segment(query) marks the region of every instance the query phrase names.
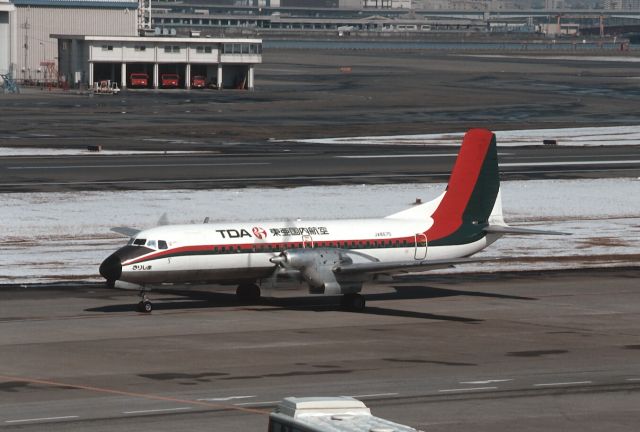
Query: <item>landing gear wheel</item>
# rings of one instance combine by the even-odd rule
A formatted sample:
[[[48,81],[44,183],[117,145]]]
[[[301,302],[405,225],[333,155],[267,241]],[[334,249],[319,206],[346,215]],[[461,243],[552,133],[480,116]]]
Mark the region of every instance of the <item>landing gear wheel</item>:
[[[139,293],[139,296],[141,300],[138,304],[136,309],[140,312],[146,313],[150,313],[153,309],[153,305],[152,304],[148,299],[146,295],[146,290],[142,289]]]
[[[115,288],[115,280],[108,280],[110,279],[106,280],[106,284],[107,288],[111,289]]]
[[[140,301],[137,306],[137,309],[139,312],[148,313],[152,312],[153,308],[153,306],[151,302],[147,300],[145,301]]]
[[[237,287],[236,294],[239,300],[243,302],[254,302],[260,299],[261,294],[260,289],[256,284],[242,284]]]
[[[346,294],[342,297],[341,302],[342,307],[347,310],[351,311],[355,311],[359,312],[364,310],[366,305],[366,299],[360,294],[354,293],[352,294]]]

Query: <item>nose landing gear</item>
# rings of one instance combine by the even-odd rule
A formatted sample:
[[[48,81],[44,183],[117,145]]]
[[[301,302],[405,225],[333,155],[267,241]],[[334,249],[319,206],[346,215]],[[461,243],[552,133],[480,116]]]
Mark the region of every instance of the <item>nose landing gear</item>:
[[[153,306],[151,302],[149,300],[144,289],[142,289],[139,293],[140,301],[137,305],[137,310],[138,312],[149,313],[153,310]]]

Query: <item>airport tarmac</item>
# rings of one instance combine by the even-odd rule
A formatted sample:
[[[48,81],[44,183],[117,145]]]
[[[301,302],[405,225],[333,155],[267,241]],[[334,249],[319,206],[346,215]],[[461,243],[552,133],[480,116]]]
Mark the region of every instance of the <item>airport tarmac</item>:
[[[458,148],[417,148],[409,146],[346,146],[307,144],[303,150],[290,145],[277,144],[269,149],[254,150],[245,153],[164,155],[66,156],[0,157],[0,192],[40,192],[86,190],[199,189],[242,187],[286,187],[307,185],[372,184],[446,181],[451,171]],[[502,179],[562,179],[640,177],[640,153],[637,147],[577,147],[558,148],[541,147],[537,148],[501,148],[499,153]]]
[[[0,290],[0,429],[12,430],[85,431],[266,430],[267,414],[279,399],[293,395],[355,395],[365,400],[375,414],[428,431],[476,431],[547,430],[578,431],[636,431],[640,420],[640,373],[639,270],[623,269],[446,276],[405,276],[392,286],[378,286],[368,290],[368,309],[363,313],[342,312],[331,298],[300,297],[297,291],[275,292],[277,297],[252,305],[238,304],[232,294],[199,292],[187,298],[184,292],[154,293],[156,308],[151,316],[131,311],[135,293],[106,289],[96,284],[62,284]]]
[[[594,61],[595,52],[568,58],[522,57],[481,57],[452,52],[375,50],[265,50],[263,63],[256,67],[256,91],[236,91],[130,90],[119,96],[90,96],[72,91],[59,93],[27,88],[21,95],[0,94],[0,146],[81,147],[100,144],[106,149],[204,150],[216,144],[263,143],[270,138],[287,139],[340,136],[387,135],[434,132],[460,132],[472,127],[488,127],[496,130],[640,124],[638,74],[637,63],[624,59],[637,60],[636,52],[616,56],[617,62],[605,55],[602,61]],[[341,72],[341,67],[350,67],[350,73]]]

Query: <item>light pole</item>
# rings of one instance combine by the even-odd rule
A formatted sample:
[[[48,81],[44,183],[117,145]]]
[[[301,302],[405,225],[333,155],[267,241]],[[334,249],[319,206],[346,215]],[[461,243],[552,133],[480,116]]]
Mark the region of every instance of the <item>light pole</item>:
[[[44,66],[45,59],[46,53],[46,49],[44,43],[45,42],[39,42],[40,48],[41,46],[40,65],[41,67]],[[44,84],[46,84],[47,80],[47,70],[45,67],[44,72]],[[41,68],[38,68],[39,72]]]

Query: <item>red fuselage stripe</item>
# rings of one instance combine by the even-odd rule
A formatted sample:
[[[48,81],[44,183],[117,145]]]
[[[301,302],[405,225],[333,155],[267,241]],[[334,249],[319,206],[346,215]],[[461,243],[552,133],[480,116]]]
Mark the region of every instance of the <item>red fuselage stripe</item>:
[[[210,253],[216,249],[219,254],[229,253],[233,253],[239,249],[242,252],[275,252],[272,250],[260,250],[260,248],[265,249],[281,248],[285,249],[290,248],[301,248],[309,242],[297,241],[288,241],[284,242],[277,242],[263,243],[263,242],[236,244],[224,244],[204,245],[186,246],[170,249],[158,251],[141,257],[136,258],[132,261],[123,263],[123,265],[129,265],[170,256],[185,254],[196,252],[203,252]],[[362,248],[411,247],[415,247],[415,236],[410,237],[349,240],[335,240],[313,241],[314,247],[336,247],[353,248],[357,249]],[[418,238],[419,243],[425,239]],[[224,247],[225,251],[221,251]]]

